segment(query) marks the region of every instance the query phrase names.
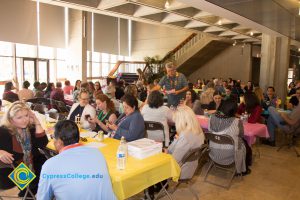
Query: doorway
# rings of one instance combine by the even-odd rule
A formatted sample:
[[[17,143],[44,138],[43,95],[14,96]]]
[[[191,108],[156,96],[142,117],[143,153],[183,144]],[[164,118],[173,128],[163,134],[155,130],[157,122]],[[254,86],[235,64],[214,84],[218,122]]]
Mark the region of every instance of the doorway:
[[[26,58],[23,58],[23,80],[27,80],[28,81],[32,84],[36,81],[49,83],[49,60],[47,59]]]

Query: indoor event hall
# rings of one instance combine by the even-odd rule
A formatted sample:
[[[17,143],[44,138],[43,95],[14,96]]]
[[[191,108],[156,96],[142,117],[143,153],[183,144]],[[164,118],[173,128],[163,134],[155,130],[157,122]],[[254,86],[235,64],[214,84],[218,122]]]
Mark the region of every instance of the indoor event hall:
[[[215,200],[291,200],[300,199],[300,102],[300,0],[0,0],[0,200],[22,199],[45,200],[174,200],[188,199]]]

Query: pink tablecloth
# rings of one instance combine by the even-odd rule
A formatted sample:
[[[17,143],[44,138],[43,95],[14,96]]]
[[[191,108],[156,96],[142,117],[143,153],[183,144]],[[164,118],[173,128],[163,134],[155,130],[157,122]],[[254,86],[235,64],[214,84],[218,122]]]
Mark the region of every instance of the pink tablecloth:
[[[245,123],[243,123],[244,127],[244,136],[250,146],[255,143],[256,139],[256,137],[261,137],[268,138],[269,136],[269,132],[268,134],[267,126],[264,124],[255,123],[257,124]],[[201,115],[198,115],[197,118],[199,122],[201,127],[205,129],[208,129],[208,126],[209,118],[206,117]]]
[[[64,95],[65,103],[71,106],[73,105],[73,96],[71,95],[65,95],[67,94]]]

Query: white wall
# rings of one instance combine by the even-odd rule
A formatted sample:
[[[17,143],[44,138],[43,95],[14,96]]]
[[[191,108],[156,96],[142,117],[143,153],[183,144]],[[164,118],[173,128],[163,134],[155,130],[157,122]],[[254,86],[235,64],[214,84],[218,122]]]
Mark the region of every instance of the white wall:
[[[240,45],[232,46],[226,49],[214,58],[194,72],[187,78],[192,82],[196,82],[197,79],[209,79],[213,77],[219,78],[220,77],[226,79],[230,77],[234,79],[239,79],[245,82],[249,80],[251,75],[251,46],[246,44],[244,48]]]
[[[190,35],[192,34],[191,32],[167,27],[143,23],[141,22],[132,22],[132,56],[134,60],[143,60],[144,57],[149,56],[153,56],[158,55],[162,58],[170,51],[174,49],[178,45]]]

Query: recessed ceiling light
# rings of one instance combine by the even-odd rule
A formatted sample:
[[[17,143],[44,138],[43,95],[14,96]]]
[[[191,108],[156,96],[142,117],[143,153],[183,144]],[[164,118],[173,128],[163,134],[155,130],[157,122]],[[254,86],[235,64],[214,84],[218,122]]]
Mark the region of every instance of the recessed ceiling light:
[[[251,30],[250,35],[253,36],[253,32]]]
[[[168,0],[167,0],[165,4],[165,8],[168,9],[170,6],[170,4]]]
[[[233,44],[232,45],[232,46],[236,46],[237,42],[236,41],[236,39]]]

